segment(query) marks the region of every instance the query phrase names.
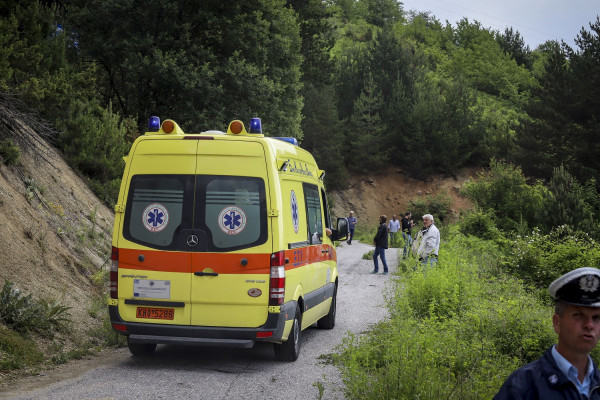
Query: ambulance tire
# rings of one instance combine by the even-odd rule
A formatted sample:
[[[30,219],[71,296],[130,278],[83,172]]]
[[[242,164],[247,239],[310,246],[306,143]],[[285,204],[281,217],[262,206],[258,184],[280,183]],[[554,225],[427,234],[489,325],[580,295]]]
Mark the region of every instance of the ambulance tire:
[[[128,340],[128,347],[132,355],[138,357],[145,357],[149,356],[153,354],[156,348],[156,344],[150,343],[133,343]]]
[[[300,351],[301,329],[301,317],[300,308],[297,306],[292,327],[287,341],[280,344],[274,344],[275,358],[280,361],[296,361],[299,355]]]
[[[336,285],[332,299],[330,307],[328,314],[323,317],[317,321],[317,327],[321,329],[332,329],[335,327],[336,309],[337,299],[336,301],[337,293],[337,287]]]

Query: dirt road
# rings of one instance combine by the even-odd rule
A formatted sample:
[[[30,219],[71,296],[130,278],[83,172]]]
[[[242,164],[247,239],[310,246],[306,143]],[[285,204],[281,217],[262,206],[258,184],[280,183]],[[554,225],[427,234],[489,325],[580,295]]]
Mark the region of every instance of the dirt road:
[[[0,393],[2,399],[70,400],[75,399],[127,399],[245,399],[249,397],[260,399],[302,400],[319,398],[319,387],[324,388],[323,399],[343,399],[340,375],[334,366],[324,364],[320,355],[332,353],[348,332],[359,333],[366,331],[370,325],[386,317],[383,293],[393,277],[397,267],[397,249],[386,250],[391,275],[369,274],[373,267],[372,260],[363,260],[362,255],[374,247],[354,241],[352,245],[343,244],[338,247],[339,281],[336,327],[332,330],[310,328],[303,332],[300,358],[294,363],[277,362],[274,358],[272,345],[260,344],[251,349],[224,349],[159,346],[152,357],[141,359],[132,357],[127,349],[108,350],[89,360],[75,361],[39,376],[26,378],[16,383],[8,392]]]

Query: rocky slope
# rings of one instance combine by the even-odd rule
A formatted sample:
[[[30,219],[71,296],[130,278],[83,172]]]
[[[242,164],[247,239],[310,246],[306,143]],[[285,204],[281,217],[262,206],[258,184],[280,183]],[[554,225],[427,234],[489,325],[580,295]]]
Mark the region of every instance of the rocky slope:
[[[75,333],[83,333],[100,323],[99,319],[91,317],[98,306],[98,296],[91,296],[104,290],[102,282],[102,274],[108,272],[113,215],[112,211],[99,201],[86,184],[66,163],[60,154],[34,131],[28,128],[13,114],[7,122],[5,113],[0,112],[0,124],[11,129],[18,129],[21,152],[20,163],[10,166],[0,163],[0,285],[9,280],[25,294],[32,294],[32,298],[58,302],[69,307]]]

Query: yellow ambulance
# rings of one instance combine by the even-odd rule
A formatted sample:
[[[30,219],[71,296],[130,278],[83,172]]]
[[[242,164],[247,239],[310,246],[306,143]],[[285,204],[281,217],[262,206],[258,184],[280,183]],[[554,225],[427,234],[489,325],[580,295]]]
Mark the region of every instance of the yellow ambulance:
[[[154,352],[157,344],[169,344],[252,348],[256,342],[273,342],[275,355],[279,360],[294,361],[299,356],[301,331],[314,324],[321,328],[332,329],[335,323],[338,276],[335,240],[345,240],[348,230],[347,219],[339,218],[334,229],[331,222],[323,180],[324,171],[319,170],[311,154],[298,146],[295,138],[273,138],[263,136],[260,119],[251,119],[248,131],[239,119],[230,123],[226,133],[217,130],[188,135],[173,121],[152,117],[149,122],[149,130],[135,141],[128,156],[115,212],[111,259],[109,311],[113,330],[127,336],[128,347],[134,356],[145,356]]]

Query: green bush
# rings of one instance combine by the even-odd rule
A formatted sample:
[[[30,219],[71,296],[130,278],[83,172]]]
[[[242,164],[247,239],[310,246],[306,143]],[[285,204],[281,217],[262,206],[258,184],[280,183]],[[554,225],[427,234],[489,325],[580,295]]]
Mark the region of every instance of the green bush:
[[[492,240],[502,236],[494,221],[495,217],[492,212],[486,212],[480,209],[470,212],[469,212],[462,216],[460,223],[460,232],[465,235],[472,235],[482,239]]]
[[[424,199],[421,198],[410,201],[410,211],[413,216],[413,219],[417,220],[421,219],[423,215],[428,214],[433,215],[437,226],[438,225],[442,224],[448,220],[451,215],[451,207],[453,203],[452,199],[443,191],[434,196],[428,196]]]
[[[56,302],[50,303],[43,299],[37,301],[33,299],[31,294],[25,295],[9,281],[6,280],[0,293],[0,321],[4,323],[7,327],[19,333],[24,334],[34,331],[47,335],[51,334],[53,328],[58,329],[64,327],[69,321],[68,307],[63,306]]]
[[[94,179],[89,179],[89,185],[92,190],[97,197],[110,207],[114,207],[118,199],[119,190],[120,190],[121,178],[117,179],[114,179],[104,182]]]
[[[10,139],[5,139],[0,142],[0,161],[7,165],[14,165],[18,163],[20,159],[21,152],[19,147]]]
[[[504,231],[518,231],[521,224],[525,223],[529,226],[535,226],[537,222],[536,215],[543,204],[544,200],[547,196],[548,190],[539,182],[532,186],[528,185],[525,177],[519,167],[493,159],[490,163],[490,170],[479,174],[477,179],[466,182],[461,193],[482,209],[495,214],[497,221],[497,225]]]
[[[13,282],[5,281],[2,291],[0,291],[0,320],[11,329],[20,333],[26,333],[43,325],[42,317],[42,309],[38,303],[33,300],[31,294],[24,296],[19,289],[15,288]]]
[[[600,263],[600,245],[585,232],[575,231],[569,226],[555,227],[549,234],[542,235],[538,229],[534,229],[530,235],[523,237],[517,237],[514,241],[511,248],[506,257],[505,266],[509,271],[533,287],[538,288],[547,288],[552,281],[565,273],[580,267],[598,267]]]

